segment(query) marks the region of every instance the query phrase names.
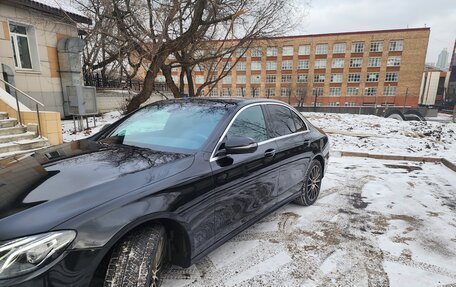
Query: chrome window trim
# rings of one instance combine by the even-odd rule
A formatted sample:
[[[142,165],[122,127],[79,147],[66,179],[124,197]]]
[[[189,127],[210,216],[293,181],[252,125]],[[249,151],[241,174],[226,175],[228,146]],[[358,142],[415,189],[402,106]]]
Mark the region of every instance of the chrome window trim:
[[[308,126],[301,113],[295,111],[295,109],[285,104],[280,103],[268,102],[261,103],[255,103],[249,104],[243,107],[238,111],[236,113],[220,137],[218,141],[211,154],[210,163],[217,160],[221,158],[215,156],[216,151],[219,145],[223,140],[233,123],[242,111],[248,108],[256,106],[267,105],[276,105],[283,106],[287,108],[298,116],[303,122],[306,130],[285,135],[269,139],[258,143],[258,147],[259,146],[269,143],[273,141],[282,139],[301,134],[309,133],[310,131]],[[266,116],[265,119],[266,121]]]

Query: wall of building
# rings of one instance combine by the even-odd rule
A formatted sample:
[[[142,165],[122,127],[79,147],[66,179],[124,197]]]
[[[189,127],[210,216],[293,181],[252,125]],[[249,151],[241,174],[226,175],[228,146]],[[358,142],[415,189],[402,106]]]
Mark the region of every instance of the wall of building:
[[[51,15],[28,9],[8,5],[0,2],[0,62],[9,66],[14,72],[14,76],[15,86],[44,104],[45,104],[45,110],[59,112],[63,114],[63,106],[62,87],[60,77],[57,50],[57,41],[63,38],[77,36],[77,29],[75,24],[65,22],[61,19],[53,17]],[[9,22],[19,23],[31,28],[27,30],[29,41],[30,50],[36,50],[36,56],[32,58],[33,65],[32,70],[22,70],[15,68],[9,30]],[[34,103],[19,95],[21,101],[32,109],[35,109]]]
[[[417,107],[419,101],[420,89],[430,31],[429,27],[428,28],[408,29],[311,35],[272,38],[254,42],[250,48],[260,47],[262,52],[261,57],[252,57],[251,48],[240,60],[246,67],[245,71],[240,71],[236,66],[231,73],[231,83],[219,82],[215,90],[210,95],[217,96],[242,96],[251,97],[254,90],[259,92],[259,96],[266,98],[268,89],[273,89],[275,99],[289,101],[294,105],[300,98],[298,93],[299,89],[306,91],[304,103],[311,106],[316,99],[312,94],[313,88],[323,88],[323,95],[317,97],[317,105],[367,105],[382,104]],[[399,51],[389,51],[390,42],[397,40],[403,41],[403,49]],[[383,50],[379,52],[370,52],[370,43],[379,41],[383,43]],[[333,53],[333,46],[338,43],[346,43],[346,53]],[[401,66],[387,66],[388,57],[401,57]],[[364,51],[356,53],[351,51],[352,44],[356,42],[364,42]],[[351,58],[362,58],[362,66],[354,69],[349,66]],[[360,73],[360,83],[349,83],[348,78],[350,73]],[[345,60],[342,68],[331,68],[332,60],[337,58]],[[329,50],[324,54],[316,54],[316,47],[320,44],[327,44]],[[398,81],[385,81],[386,73],[398,72]],[[310,45],[310,55],[299,55],[299,46]],[[367,82],[367,73],[379,73],[379,80],[375,82]],[[380,58],[380,67],[368,67],[369,58]],[[342,74],[343,79],[341,83],[332,83],[331,74]],[[314,74],[324,74],[326,80],[322,83],[314,83]],[[267,56],[267,47],[277,47],[278,51],[277,56]],[[285,59],[293,62],[292,69],[288,70],[282,69],[282,63]],[[277,70],[266,70],[266,64],[269,60],[277,63]],[[384,87],[396,87],[395,95],[384,95]],[[298,69],[299,60],[306,60],[310,63],[307,69]],[[347,88],[359,88],[359,94],[354,96],[347,95]],[[377,88],[376,96],[369,96],[365,95],[366,88]],[[293,46],[293,55],[283,55],[284,46]],[[317,60],[326,60],[326,68],[316,68],[315,64]],[[291,83],[281,83],[282,75],[291,74]],[[261,70],[252,70],[251,65],[253,61],[261,62]],[[276,83],[271,83],[266,82],[266,75],[276,75]],[[307,83],[298,83],[297,79],[298,75],[307,75]],[[330,96],[330,88],[340,88],[340,95]],[[236,83],[237,75],[245,75],[245,83]],[[194,78],[205,76],[206,71],[197,71]],[[290,93],[281,95],[282,88],[290,88]],[[252,77],[260,77],[260,83],[252,83]],[[233,64],[236,59],[225,59]],[[205,96],[209,94],[209,89],[205,89]],[[174,76],[179,74],[175,71]]]

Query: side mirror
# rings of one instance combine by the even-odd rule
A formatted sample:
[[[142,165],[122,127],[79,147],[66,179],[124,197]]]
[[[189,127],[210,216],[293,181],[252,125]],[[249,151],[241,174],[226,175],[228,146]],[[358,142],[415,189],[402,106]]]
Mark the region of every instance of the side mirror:
[[[258,145],[252,138],[239,136],[232,136],[228,137],[225,143],[225,150],[226,154],[243,154],[252,153],[256,151],[258,147]]]

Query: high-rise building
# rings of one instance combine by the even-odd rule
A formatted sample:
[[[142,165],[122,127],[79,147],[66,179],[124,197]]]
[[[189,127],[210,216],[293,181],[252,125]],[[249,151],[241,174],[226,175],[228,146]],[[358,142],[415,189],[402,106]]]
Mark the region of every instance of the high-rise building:
[[[451,59],[449,68],[450,72],[450,76],[447,93],[445,99],[445,101],[450,105],[456,105],[456,41],[455,39],[454,47],[452,53],[452,57]]]
[[[438,56],[438,61],[437,59],[436,67],[440,69],[447,69],[448,67],[448,54],[449,54],[446,48],[444,48],[440,53]]]

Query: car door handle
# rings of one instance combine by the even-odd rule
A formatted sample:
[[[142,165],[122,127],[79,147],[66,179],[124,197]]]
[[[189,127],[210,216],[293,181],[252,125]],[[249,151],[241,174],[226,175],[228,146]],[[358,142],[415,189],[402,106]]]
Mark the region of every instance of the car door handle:
[[[303,146],[304,145],[305,146],[309,146],[310,144],[310,140],[304,140]]]
[[[269,149],[265,151],[264,156],[267,157],[274,157],[276,153],[275,149]]]

